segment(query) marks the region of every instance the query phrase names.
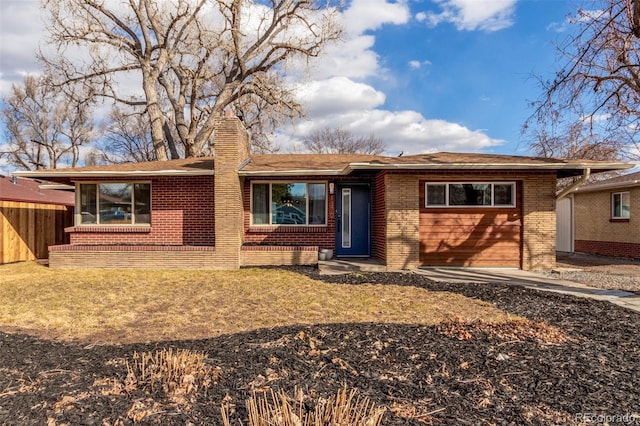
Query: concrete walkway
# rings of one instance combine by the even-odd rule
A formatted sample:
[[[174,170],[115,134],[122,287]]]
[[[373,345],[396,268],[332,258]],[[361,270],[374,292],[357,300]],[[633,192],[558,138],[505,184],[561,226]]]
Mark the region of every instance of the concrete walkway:
[[[635,311],[640,312],[640,295],[625,291],[594,288],[575,282],[553,278],[546,275],[516,269],[452,268],[419,268],[406,273],[416,273],[424,276],[430,280],[437,282],[452,283],[502,283],[521,286],[533,289],[607,301]],[[352,272],[386,272],[386,267],[374,259],[333,259],[319,262],[319,270],[321,275],[342,274]]]
[[[476,269],[420,268],[413,271],[433,281],[440,282],[465,283],[504,283],[533,289],[607,301],[640,312],[640,295],[625,291],[594,288],[575,282],[553,278],[542,274],[514,269]]]

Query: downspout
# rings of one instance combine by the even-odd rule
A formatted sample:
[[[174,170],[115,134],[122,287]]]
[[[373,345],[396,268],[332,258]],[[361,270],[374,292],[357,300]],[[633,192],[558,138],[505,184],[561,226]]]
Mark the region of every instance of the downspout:
[[[584,168],[582,177],[579,180],[563,190],[556,196],[556,199],[559,200],[565,197],[570,193],[576,189],[584,184],[590,178],[591,172],[590,168]]]

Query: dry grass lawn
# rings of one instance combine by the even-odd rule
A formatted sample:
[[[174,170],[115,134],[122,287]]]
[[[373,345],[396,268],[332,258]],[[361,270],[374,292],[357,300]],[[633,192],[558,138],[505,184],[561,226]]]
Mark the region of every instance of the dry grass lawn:
[[[268,327],[301,324],[368,322],[423,324],[430,325],[455,318],[465,320],[481,319],[492,323],[514,318],[487,303],[451,293],[429,291],[415,287],[371,284],[355,286],[324,283],[290,271],[270,269],[244,269],[236,271],[208,271],[84,270],[74,271],[52,270],[32,262],[0,266],[0,330],[18,330],[45,337],[99,344],[127,343],[205,338]]]

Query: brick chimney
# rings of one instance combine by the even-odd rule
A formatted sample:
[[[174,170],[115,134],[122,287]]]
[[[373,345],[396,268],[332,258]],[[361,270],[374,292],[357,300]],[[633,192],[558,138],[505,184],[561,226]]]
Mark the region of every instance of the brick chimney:
[[[214,174],[215,208],[215,235],[216,259],[221,262],[229,269],[238,269],[240,265],[240,249],[243,242],[244,226],[243,197],[242,199],[243,183],[238,175],[239,166],[250,156],[249,141],[249,134],[238,117],[228,110],[223,117],[217,118],[214,125]]]

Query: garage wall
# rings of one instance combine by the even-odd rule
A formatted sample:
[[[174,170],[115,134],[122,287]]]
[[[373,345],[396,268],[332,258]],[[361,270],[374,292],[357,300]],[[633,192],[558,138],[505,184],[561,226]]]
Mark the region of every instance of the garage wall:
[[[555,264],[555,188],[556,178],[555,171],[493,171],[489,174],[468,170],[413,173],[407,172],[385,172],[387,235],[387,265],[389,269],[405,269],[417,266],[466,266],[519,267],[526,270],[554,268]],[[426,181],[438,182],[457,181],[513,181],[517,183],[516,208],[507,209],[424,209],[424,185]]]
[[[425,208],[424,189],[420,196],[420,261],[423,266],[478,267],[512,267],[517,268],[521,267],[522,228],[521,199],[522,185],[517,181],[516,188],[516,208]],[[423,189],[427,180],[420,180],[420,185]]]

